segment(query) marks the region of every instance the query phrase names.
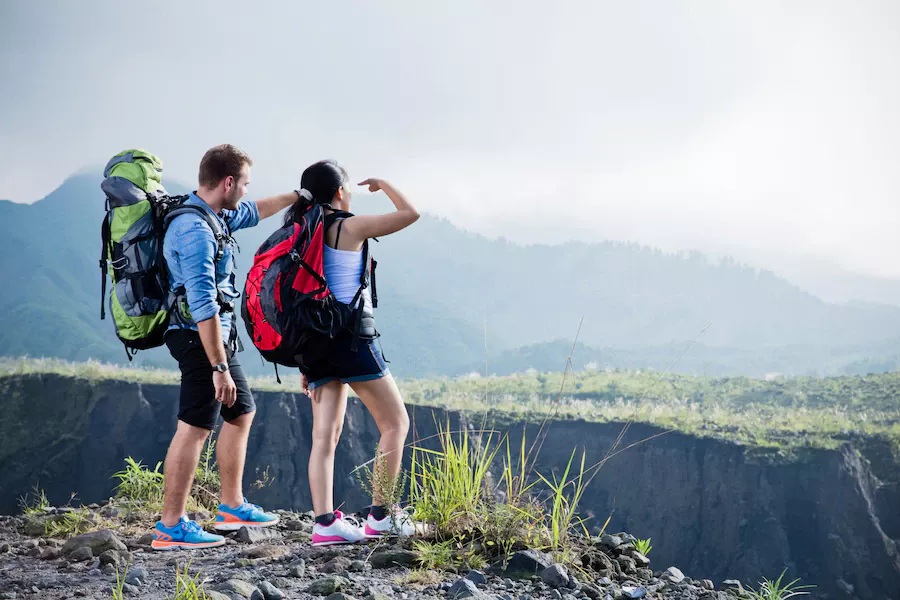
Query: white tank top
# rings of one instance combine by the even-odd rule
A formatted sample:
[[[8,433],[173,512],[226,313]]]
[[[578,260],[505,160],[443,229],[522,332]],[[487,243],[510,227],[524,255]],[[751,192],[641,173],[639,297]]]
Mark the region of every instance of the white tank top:
[[[363,252],[333,249],[324,243],[323,270],[329,288],[337,300],[348,305],[352,301],[360,286],[360,278],[363,272]],[[370,312],[372,307],[369,287],[362,291],[366,307]]]

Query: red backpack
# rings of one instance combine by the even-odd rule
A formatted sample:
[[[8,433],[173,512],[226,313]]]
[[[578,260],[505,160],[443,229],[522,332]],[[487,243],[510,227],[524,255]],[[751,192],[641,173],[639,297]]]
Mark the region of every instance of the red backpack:
[[[242,300],[241,313],[252,342],[264,359],[275,364],[305,370],[326,352],[330,341],[339,334],[348,330],[354,333],[353,349],[357,347],[364,308],[363,291],[372,283],[372,307],[377,306],[374,277],[375,261],[370,258],[367,239],[363,245],[364,268],[360,280],[360,287],[350,304],[339,302],[330,291],[323,271],[324,233],[335,221],[353,216],[347,212],[334,210],[326,205],[312,204],[297,222],[293,222],[274,232],[258,250],[248,274]]]

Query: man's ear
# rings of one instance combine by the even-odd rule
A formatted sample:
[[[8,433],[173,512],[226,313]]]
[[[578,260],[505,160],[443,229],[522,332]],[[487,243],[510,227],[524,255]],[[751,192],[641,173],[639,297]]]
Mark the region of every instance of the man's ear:
[[[233,189],[235,185],[235,181],[234,177],[229,175],[225,177],[223,181],[224,187],[224,191],[227,193]]]

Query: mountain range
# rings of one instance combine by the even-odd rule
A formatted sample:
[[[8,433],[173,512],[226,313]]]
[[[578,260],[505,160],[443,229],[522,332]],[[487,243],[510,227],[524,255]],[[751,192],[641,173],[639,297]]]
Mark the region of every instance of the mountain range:
[[[841,304],[826,302],[769,271],[751,268],[728,258],[714,262],[699,252],[672,254],[644,246],[611,242],[524,246],[469,233],[440,218],[425,215],[412,227],[374,243],[380,300],[377,320],[385,353],[395,374],[406,376],[458,375],[472,371],[495,373],[562,369],[577,331],[576,361],[582,366],[666,369],[675,357],[674,370],[700,373],[761,375],[769,372],[830,374],[858,370],[889,370],[895,368],[900,348],[900,307],[857,302]],[[126,361],[125,353],[114,334],[111,321],[99,321],[100,274],[98,266],[103,200],[99,174],[81,173],[71,177],[48,196],[29,205],[0,200],[0,270],[5,284],[0,290],[0,355],[54,356],[72,360]],[[279,225],[277,216],[235,236],[240,246],[238,281],[242,281],[257,246]],[[173,367],[173,363],[163,349],[139,353],[138,365]],[[363,213],[389,207],[385,199],[361,195],[355,202]],[[251,347],[242,359],[251,373],[268,372]],[[166,181],[170,193],[185,193],[185,186]]]

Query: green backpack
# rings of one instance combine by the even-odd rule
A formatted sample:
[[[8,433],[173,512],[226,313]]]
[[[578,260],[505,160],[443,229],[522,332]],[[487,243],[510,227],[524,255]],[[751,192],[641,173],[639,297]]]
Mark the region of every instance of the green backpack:
[[[125,346],[130,361],[136,351],[161,346],[168,328],[176,296],[169,288],[168,273],[163,255],[163,240],[167,224],[180,213],[195,212],[204,217],[212,230],[217,242],[216,263],[223,256],[227,236],[216,218],[200,207],[183,204],[188,196],[168,196],[161,182],[162,162],[158,157],[142,149],[132,149],[116,154],[106,166],[101,187],[106,196],[106,214],[101,227],[102,247],[100,260],[101,276],[101,320],[106,317],[107,273],[111,282],[109,304],[117,335]]]

